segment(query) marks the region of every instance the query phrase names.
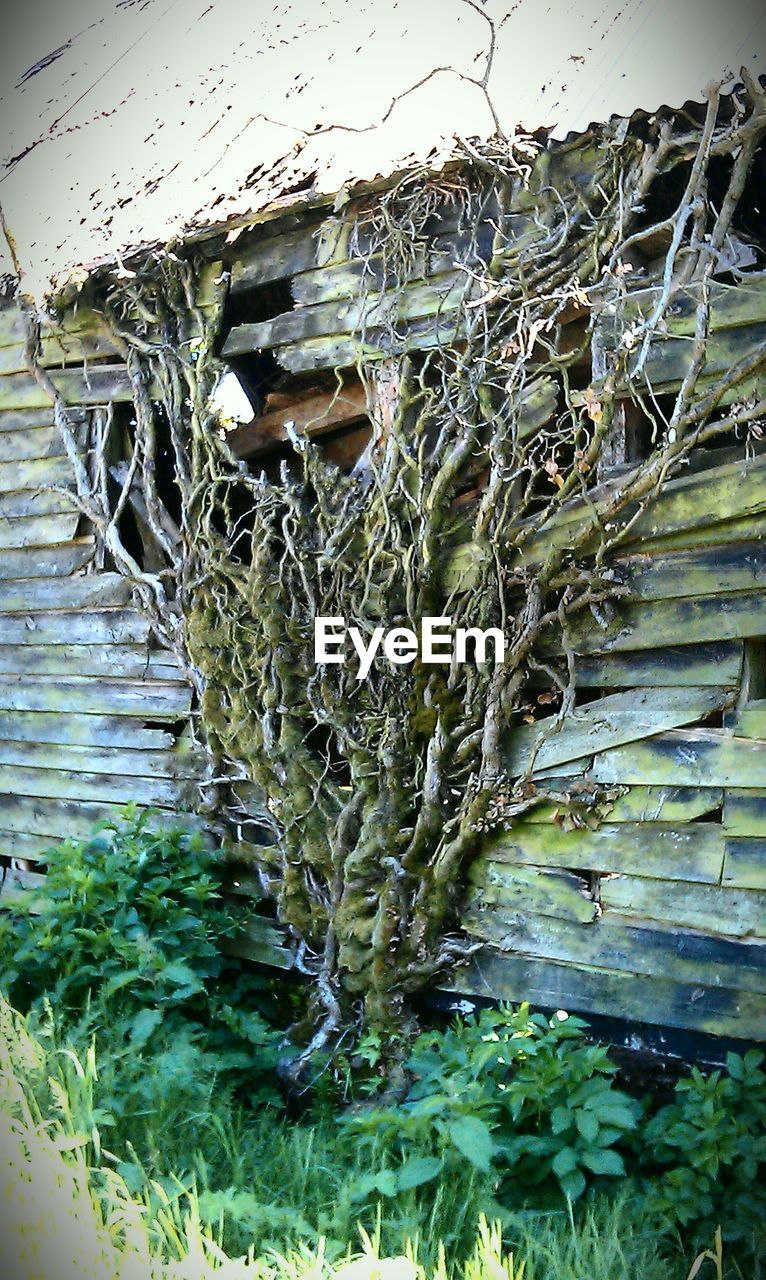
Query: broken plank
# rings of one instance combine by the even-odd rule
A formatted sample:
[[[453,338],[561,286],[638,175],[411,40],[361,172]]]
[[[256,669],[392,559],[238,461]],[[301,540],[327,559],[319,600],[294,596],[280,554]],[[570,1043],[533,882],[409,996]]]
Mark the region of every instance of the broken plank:
[[[132,587],[129,579],[117,573],[103,572],[65,578],[40,576],[26,581],[12,581],[0,592],[0,613],[28,613],[36,611],[54,611],[125,606],[130,602]]]
[[[766,742],[734,737],[726,730],[687,729],[667,732],[645,740],[614,748],[596,755],[590,772],[591,779],[595,782],[654,785],[745,787],[766,788]]]
[[[270,320],[233,327],[225,341],[222,354],[226,358],[332,336],[358,333],[362,337],[367,330],[376,330],[403,320],[414,320],[437,315],[444,311],[454,311],[464,299],[471,282],[465,273],[454,271],[433,283],[420,283],[403,287],[389,294],[352,295],[338,301],[286,312]]]
[[[367,416],[367,403],[365,391],[360,383],[350,382],[340,388],[324,391],[263,414],[227,434],[226,440],[237,458],[253,458],[288,440],[291,432],[312,437]]]
[[[31,644],[50,644],[146,643],[151,633],[149,620],[135,609],[106,608],[87,612],[73,611],[25,611],[24,615],[0,613],[0,645]]]
[[[516,727],[507,733],[503,753],[505,767],[511,776],[521,775],[534,764],[535,770],[547,769],[581,757],[595,750],[635,741],[674,727],[695,722],[729,702],[730,696],[726,689],[713,686],[692,686],[681,688],[649,688],[612,694],[576,709],[562,721],[553,716],[533,724]]]
[[[655,975],[650,977],[519,957],[500,952],[488,946],[476,955],[468,967],[456,970],[450,982],[450,989],[465,994],[517,1002],[523,1000],[548,1008],[583,1013],[596,1013],[622,1019],[691,1029],[712,1034],[759,1040],[766,1040],[766,996],[697,983],[681,983]]]
[[[0,711],[0,740],[81,745],[128,747],[135,749],[159,750],[173,747],[176,736],[161,728],[147,727],[140,707],[134,718],[107,714],[75,712],[68,707],[65,711]]]
[[[4,554],[0,558],[5,559],[5,550],[19,550],[29,547],[46,547],[62,543],[71,542],[75,536],[80,520],[80,514],[77,510],[71,513],[4,519],[0,520],[0,547]]]
[[[69,680],[53,677],[38,677],[32,682],[28,676],[7,675],[0,683],[0,711],[52,711],[139,717],[144,720],[181,718],[190,712],[191,690],[185,685],[143,681],[89,679]]]
[[[635,786],[625,789],[625,793],[612,799],[598,798],[598,810],[602,821],[610,823],[659,823],[689,822],[721,808],[724,794],[723,788],[704,788],[661,786],[657,787]],[[582,813],[593,792],[579,790],[575,782],[562,779],[562,791],[568,792],[568,799],[544,802],[523,814],[523,823],[549,823],[559,821],[571,811]]]
[[[517,865],[556,866],[598,872],[630,872],[654,878],[719,883],[724,858],[724,834],[717,824],[675,824],[663,822],[605,823],[592,830],[586,827],[566,831],[556,823],[527,823],[519,820],[508,830],[486,842],[482,850],[482,858],[493,864],[499,862]]]
[[[526,912],[494,909],[490,911],[469,913],[461,920],[468,933],[489,942],[499,949],[542,959],[566,962],[593,968],[621,971],[752,992],[766,993],[766,942],[740,942],[659,925],[652,927],[607,913],[589,925],[574,924]]]
[[[195,802],[196,784],[179,780],[134,777],[128,780],[124,777],[106,774],[0,765],[0,795],[71,799],[104,803],[133,803],[144,806],[162,805],[182,808]]]
[[[85,330],[79,334],[69,333],[62,329],[46,329],[42,335],[37,358],[40,366],[48,369],[76,364],[86,364],[91,372],[93,366],[89,362],[96,360],[113,360],[120,355],[117,348],[104,331],[89,333]],[[24,341],[0,347],[0,376],[21,372],[27,372],[29,368]]]
[[[616,875],[602,878],[600,888],[601,903],[606,912],[661,922],[678,927],[698,930],[706,934],[736,937],[754,936],[766,938],[766,893],[723,886],[657,880],[629,875]]]
[[[72,541],[41,547],[4,550],[0,558],[0,580],[29,579],[40,577],[56,577],[61,580],[85,567],[93,558],[95,547],[93,538],[87,537]],[[0,521],[0,531],[4,522]],[[3,593],[8,588],[2,587]]]
[[[287,934],[275,922],[249,912],[242,920],[240,927],[234,936],[223,941],[222,950],[226,954],[284,970],[288,970],[294,967],[295,959],[292,951],[287,944]]]
[[[513,904],[521,909],[584,923],[592,921],[596,914],[596,906],[585,879],[570,872],[522,866],[513,866],[490,862],[481,857],[471,869],[469,877],[472,887],[468,901],[480,905],[488,903]]]
[[[294,274],[342,260],[348,256],[348,241],[351,225],[349,219],[329,219],[320,225],[304,226],[277,236],[256,238],[247,246],[236,250],[232,265],[231,294],[235,296],[256,287],[289,277]]]

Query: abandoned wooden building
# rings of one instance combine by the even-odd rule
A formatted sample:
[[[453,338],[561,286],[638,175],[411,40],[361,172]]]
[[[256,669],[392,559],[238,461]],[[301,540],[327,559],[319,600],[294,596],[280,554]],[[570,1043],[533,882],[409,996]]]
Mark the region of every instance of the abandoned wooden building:
[[[328,1011],[344,997],[383,1020],[430,984],[466,999],[506,999],[736,1040],[766,1041],[766,127],[762,66],[736,47],[720,53],[745,68],[721,89],[705,67],[667,71],[657,98],[617,73],[593,90],[598,52],[640,37],[615,4],[578,57],[557,100],[494,105],[491,92],[526,2],[505,19],[455,0],[455,31],[485,51],[443,91],[467,93],[487,119],[429,137],[421,113],[413,147],[385,133],[385,121],[416,118],[418,95],[407,88],[377,129],[310,124],[297,151],[262,120],[271,154],[253,155],[251,134],[229,130],[221,154],[237,154],[242,177],[204,186],[205,144],[171,235],[166,202],[182,199],[171,166],[140,181],[130,164],[72,217],[89,184],[81,173],[58,232],[55,188],[44,221],[24,209],[39,193],[34,174],[75,162],[62,118],[66,52],[29,70],[50,111],[34,138],[15,138],[4,207],[9,269],[0,319],[0,849],[6,907],[40,884],[51,843],[85,836],[128,803],[198,826],[225,847],[227,892],[242,903],[241,949],[258,961],[315,975]],[[503,665],[377,661],[363,682],[353,665],[314,662],[314,619],[341,616],[363,634],[443,616],[466,628],[499,628],[508,641]],[[202,5],[176,55],[201,55]],[[140,9],[115,18],[125,44],[148,19]],[[110,127],[103,99],[70,132]],[[201,96],[217,122],[226,91],[208,81]],[[417,86],[424,72],[408,62],[401,73]],[[151,203],[168,186],[162,217]]]

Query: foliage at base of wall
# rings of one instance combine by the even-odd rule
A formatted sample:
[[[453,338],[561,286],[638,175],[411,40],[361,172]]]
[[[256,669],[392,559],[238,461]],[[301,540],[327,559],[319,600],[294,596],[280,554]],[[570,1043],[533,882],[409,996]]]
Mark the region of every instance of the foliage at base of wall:
[[[116,1170],[132,1195],[178,1200],[196,1185],[200,1215],[211,1228],[222,1224],[227,1249],[312,1244],[324,1236],[333,1257],[355,1241],[357,1220],[372,1228],[381,1214],[384,1250],[402,1249],[407,1236],[441,1240],[457,1258],[470,1251],[481,1211],[515,1229],[518,1213],[562,1215],[573,1204],[579,1220],[596,1204],[628,1187],[640,1213],[671,1250],[674,1238],[696,1243],[709,1239],[716,1225],[745,1252],[766,1219],[766,1076],[759,1051],[729,1055],[726,1071],[682,1077],[669,1100],[635,1095],[623,1087],[605,1046],[590,1042],[584,1022],[561,1011],[550,1020],[526,1007],[493,1009],[417,1036],[396,1082],[385,1074],[386,1047],[373,1032],[350,1050],[318,1063],[301,1107],[281,1099],[274,1068],[285,1038],[277,1023],[296,1016],[280,1007],[276,992],[243,969],[229,968],[213,941],[219,918],[213,878],[215,859],[184,832],[152,832],[141,819],[113,830],[111,840],[74,843],[51,870],[49,887],[36,912],[1,922],[0,963],[4,986],[25,1004],[26,1018],[0,1003],[3,1077],[23,1078],[27,1105],[40,1117],[54,1116],[91,1160]],[[167,970],[182,951],[186,973]]]

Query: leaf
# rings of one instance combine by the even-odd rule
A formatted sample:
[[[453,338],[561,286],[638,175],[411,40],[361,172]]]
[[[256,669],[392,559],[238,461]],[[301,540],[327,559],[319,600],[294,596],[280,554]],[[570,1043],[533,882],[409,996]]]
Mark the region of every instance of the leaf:
[[[601,1149],[599,1150],[583,1152],[581,1156],[582,1163],[597,1175],[602,1176],[623,1177],[626,1172],[622,1156],[616,1151],[609,1149]]]
[[[393,1170],[385,1169],[377,1173],[374,1180],[374,1185],[381,1195],[388,1197],[392,1197],[396,1195],[397,1191],[397,1175]]]
[[[570,1127],[572,1123],[573,1114],[570,1108],[565,1106],[556,1106],[551,1115],[551,1129],[553,1133],[558,1135]]]
[[[580,1169],[574,1169],[559,1180],[563,1191],[572,1201],[577,1200],[585,1190],[586,1182],[585,1178]]]
[[[599,1130],[599,1123],[598,1118],[594,1112],[590,1111],[578,1110],[575,1115],[575,1120],[576,1126],[580,1134],[587,1143],[591,1144],[595,1142],[597,1138]]]
[[[485,1172],[489,1171],[495,1148],[488,1125],[478,1117],[464,1114],[451,1122],[447,1128],[453,1145],[477,1168]]]
[[[132,1050],[140,1050],[145,1046],[152,1033],[162,1021],[162,1013],[159,1009],[143,1008],[132,1021],[132,1027],[130,1045]]]
[[[555,1175],[562,1181],[567,1175],[577,1168],[578,1162],[578,1153],[573,1147],[564,1147],[557,1153],[552,1162],[552,1168]]]
[[[439,1175],[443,1167],[443,1161],[435,1157],[421,1157],[412,1158],[406,1161],[398,1171],[397,1178],[400,1191],[409,1190],[429,1182]]]

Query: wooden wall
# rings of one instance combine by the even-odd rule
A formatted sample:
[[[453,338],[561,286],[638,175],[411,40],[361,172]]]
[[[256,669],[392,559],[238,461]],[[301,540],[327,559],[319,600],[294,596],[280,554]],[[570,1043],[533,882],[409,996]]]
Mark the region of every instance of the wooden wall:
[[[96,569],[96,541],[70,495],[74,478],[47,397],[25,366],[20,315],[8,304],[0,312],[0,846],[4,901],[36,881],[38,862],[47,847],[66,836],[87,836],[99,821],[127,802],[175,811],[194,807],[199,762],[187,748],[191,692],[173,655],[156,649],[146,620],[132,605],[129,584],[117,574]],[[106,342],[79,321],[44,333],[43,360],[74,411],[82,454],[87,464],[92,418],[99,406],[130,402],[130,380]]]
[[[611,622],[573,622],[570,638],[576,655],[578,697],[574,713],[545,743],[535,760],[534,778],[553,778],[562,798],[492,838],[472,870],[463,924],[482,949],[450,979],[452,989],[469,996],[510,999],[730,1037],[766,1041],[766,534],[766,460],[758,441],[731,441],[705,451],[640,515],[609,569],[628,592]],[[241,457],[264,459],[286,439],[285,422],[320,439],[331,429],[349,432],[365,408],[350,372],[342,391],[312,381],[360,355],[360,308],[365,308],[365,354],[388,356],[391,337],[377,322],[387,307],[396,306],[398,350],[419,350],[460,336],[460,280],[454,261],[488,253],[487,236],[473,238],[448,221],[434,226],[429,249],[413,266],[413,281],[390,302],[378,291],[385,284],[351,247],[352,209],[307,229],[288,229],[238,245],[232,264],[232,292],[238,306],[223,349],[235,362],[269,352],[284,371],[278,393],[253,423],[232,433],[231,444]],[[762,347],[766,336],[766,277],[756,274],[736,285],[716,282],[711,289],[711,329],[705,380]],[[676,392],[690,363],[696,299],[692,291],[675,299],[668,327],[651,345],[639,392],[662,395]],[[569,540],[588,510],[574,502],[523,547],[528,561]],[[539,736],[554,724],[542,719],[508,732],[505,755],[510,778],[523,774]],[[458,535],[443,564],[445,593],[470,590],[476,565]],[[556,389],[548,376],[530,381],[527,431],[535,431],[555,413]],[[596,324],[586,376],[597,387],[601,352],[615,341],[615,309],[606,305]],[[280,283],[288,284],[293,303],[268,319],[248,320],[247,305]],[[618,322],[623,327],[653,308],[658,291],[645,288],[629,294]],[[763,374],[729,392],[722,403],[765,393]],[[597,787],[613,794],[594,817],[585,817],[585,799]],[[514,226],[514,243],[537,232],[521,215]],[[629,435],[631,405],[625,384],[625,419]]]

